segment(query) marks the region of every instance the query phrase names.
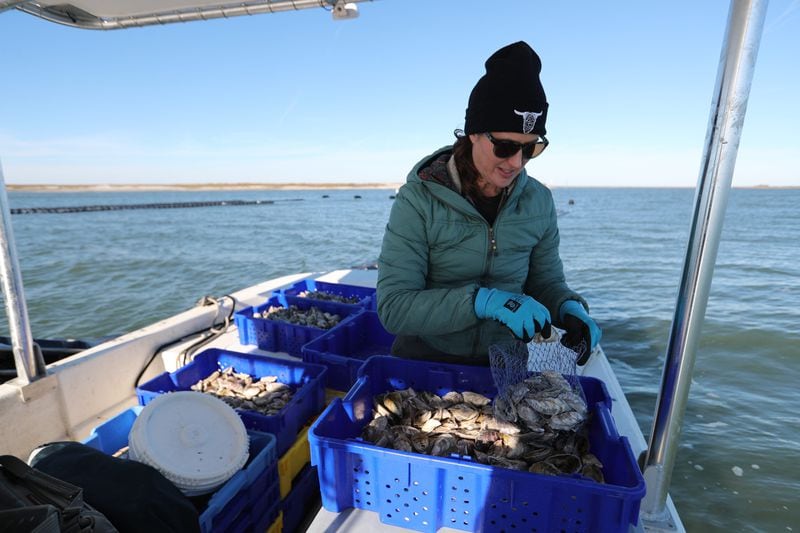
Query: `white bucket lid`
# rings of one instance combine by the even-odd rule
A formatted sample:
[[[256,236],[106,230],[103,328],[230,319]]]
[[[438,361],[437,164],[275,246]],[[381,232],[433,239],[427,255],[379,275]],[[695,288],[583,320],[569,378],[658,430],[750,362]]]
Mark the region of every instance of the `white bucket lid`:
[[[244,466],[249,455],[249,443],[245,426],[234,410],[222,400],[208,394],[192,391],[179,391],[158,396],[144,407],[134,423],[129,435],[129,454],[131,459],[153,466],[188,496],[193,496],[208,493],[220,486]]]

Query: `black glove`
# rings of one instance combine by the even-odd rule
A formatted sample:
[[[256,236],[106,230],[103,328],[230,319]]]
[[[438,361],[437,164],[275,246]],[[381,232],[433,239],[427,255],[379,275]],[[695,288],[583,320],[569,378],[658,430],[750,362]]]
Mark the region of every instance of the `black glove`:
[[[561,322],[567,333],[561,339],[562,344],[576,352],[578,356],[577,364],[582,367],[588,360],[592,352],[599,342],[602,336],[602,331],[580,303],[574,300],[566,300],[560,308]]]

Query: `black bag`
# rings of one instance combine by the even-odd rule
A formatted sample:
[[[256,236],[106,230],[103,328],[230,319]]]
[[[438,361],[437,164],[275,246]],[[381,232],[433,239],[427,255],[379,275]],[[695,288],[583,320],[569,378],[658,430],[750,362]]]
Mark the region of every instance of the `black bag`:
[[[111,521],[120,533],[200,533],[199,513],[193,502],[156,469],[149,465],[130,460],[113,457],[91,447],[77,442],[56,442],[43,447],[31,460],[31,465],[38,470],[82,488],[84,499]]]
[[[84,502],[82,489],[31,467],[13,455],[0,456],[0,531],[48,533],[52,532],[75,533],[118,533],[116,529],[105,516]]]

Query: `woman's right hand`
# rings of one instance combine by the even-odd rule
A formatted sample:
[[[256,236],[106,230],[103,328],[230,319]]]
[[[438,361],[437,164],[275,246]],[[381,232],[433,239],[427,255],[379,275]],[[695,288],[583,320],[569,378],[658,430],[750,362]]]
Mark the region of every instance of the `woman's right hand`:
[[[474,304],[474,309],[478,318],[496,320],[507,326],[516,337],[527,343],[532,339],[535,333],[541,332],[543,337],[549,338],[551,333],[551,319],[550,314],[546,307],[531,297],[523,294],[513,293],[496,289],[490,289],[481,287],[477,292]]]

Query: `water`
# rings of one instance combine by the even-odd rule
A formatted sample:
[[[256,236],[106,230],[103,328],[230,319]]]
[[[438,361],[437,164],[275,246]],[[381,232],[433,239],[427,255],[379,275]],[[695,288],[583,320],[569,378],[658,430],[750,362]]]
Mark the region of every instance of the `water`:
[[[34,336],[42,338],[90,338],[126,332],[192,307],[203,295],[219,296],[285,273],[323,271],[376,261],[391,203],[389,190],[326,191],[254,191],[94,193],[9,193],[11,207],[198,201],[229,199],[275,199],[273,205],[13,216],[14,228]],[[800,254],[795,240],[800,234],[800,190],[736,190],[731,195],[679,450],[670,492],[688,531],[800,531],[800,466],[800,420],[795,403],[800,374],[799,355]],[[553,191],[560,213],[561,251],[570,284],[585,295],[604,331],[603,346],[645,434],[649,434],[688,233],[694,191],[685,189],[560,189]]]

